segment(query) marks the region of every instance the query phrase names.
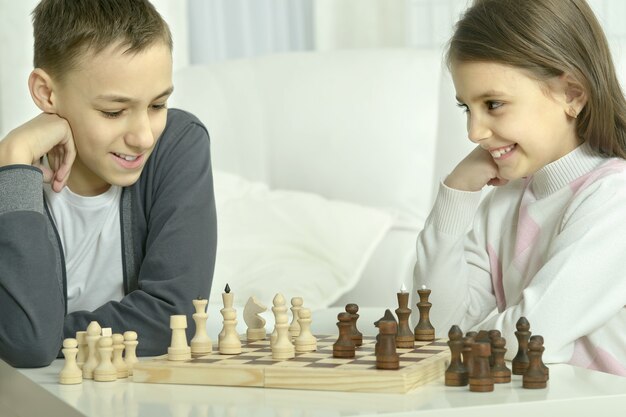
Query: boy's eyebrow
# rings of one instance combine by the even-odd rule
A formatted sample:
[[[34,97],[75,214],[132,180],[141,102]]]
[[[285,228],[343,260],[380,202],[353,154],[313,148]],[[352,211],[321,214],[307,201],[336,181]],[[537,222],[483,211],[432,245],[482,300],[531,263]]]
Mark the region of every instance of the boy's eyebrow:
[[[479,101],[488,98],[500,96],[505,96],[507,95],[503,92],[495,90],[489,90],[485,92],[474,98],[474,100]],[[458,96],[454,96],[458,102],[462,102],[464,100],[461,100]]]
[[[114,94],[105,94],[103,95],[98,95],[95,100],[100,100],[121,103],[127,103],[137,101],[128,97]],[[164,91],[151,100],[154,101],[169,95],[173,92],[174,88],[170,87]]]

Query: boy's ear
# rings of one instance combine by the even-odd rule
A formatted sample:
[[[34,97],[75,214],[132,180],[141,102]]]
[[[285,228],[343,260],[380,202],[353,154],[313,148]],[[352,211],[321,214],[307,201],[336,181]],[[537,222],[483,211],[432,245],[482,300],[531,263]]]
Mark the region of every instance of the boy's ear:
[[[582,110],[586,104],[588,99],[586,92],[582,84],[575,79],[571,74],[566,73],[561,76],[561,80],[564,91],[564,97],[566,108],[566,113],[570,116],[575,118]]]
[[[36,68],[31,73],[28,80],[29,89],[32,99],[39,109],[47,113],[56,113],[56,99],[54,89],[54,84],[51,78],[47,72],[40,68]]]

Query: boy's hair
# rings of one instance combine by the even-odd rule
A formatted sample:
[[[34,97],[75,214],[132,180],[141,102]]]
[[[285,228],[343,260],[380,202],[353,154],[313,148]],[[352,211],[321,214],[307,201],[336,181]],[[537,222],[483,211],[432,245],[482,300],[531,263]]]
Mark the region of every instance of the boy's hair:
[[[172,39],[168,25],[148,0],[42,0],[32,12],[34,36],[34,67],[46,70],[51,76],[60,81],[68,71],[76,68],[83,56],[87,53],[97,54],[109,46],[117,43],[126,48],[124,53],[137,53],[159,41],[164,42],[172,51]]]
[[[603,31],[593,12],[585,0],[475,0],[456,25],[454,33],[449,43],[446,59],[448,64],[467,61],[491,61],[527,70],[541,81],[567,73],[572,75],[584,88],[588,101],[576,120],[577,134],[595,149],[605,155],[626,158],[626,103],[615,70],[608,44]]]

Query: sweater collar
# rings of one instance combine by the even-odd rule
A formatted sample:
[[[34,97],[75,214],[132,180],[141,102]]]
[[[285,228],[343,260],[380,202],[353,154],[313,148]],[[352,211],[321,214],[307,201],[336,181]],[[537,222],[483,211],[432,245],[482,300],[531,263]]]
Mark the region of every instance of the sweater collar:
[[[592,150],[590,146],[585,142],[569,153],[557,160],[545,166],[535,173],[531,180],[531,189],[538,200],[551,194],[572,182],[576,179],[590,172],[605,162],[607,158]]]

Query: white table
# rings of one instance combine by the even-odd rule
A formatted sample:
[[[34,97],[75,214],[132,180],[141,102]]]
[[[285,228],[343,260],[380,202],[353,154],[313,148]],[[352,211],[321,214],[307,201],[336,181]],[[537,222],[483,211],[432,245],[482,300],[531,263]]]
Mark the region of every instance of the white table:
[[[275,417],[300,416],[464,416],[532,417],[558,415],[596,417],[626,415],[626,378],[563,365],[550,365],[550,379],[547,390],[529,390],[521,388],[521,377],[515,375],[511,384],[497,385],[492,393],[471,393],[467,387],[445,387],[442,379],[421,387],[409,394],[375,394],[289,390],[254,388],[240,388],[136,383],[128,380],[103,383],[86,381],[78,385],[59,385],[57,380],[64,361],[58,360],[48,367],[37,369],[15,369],[0,360],[0,415],[4,417],[41,416],[103,416],[197,417],[218,416]]]

